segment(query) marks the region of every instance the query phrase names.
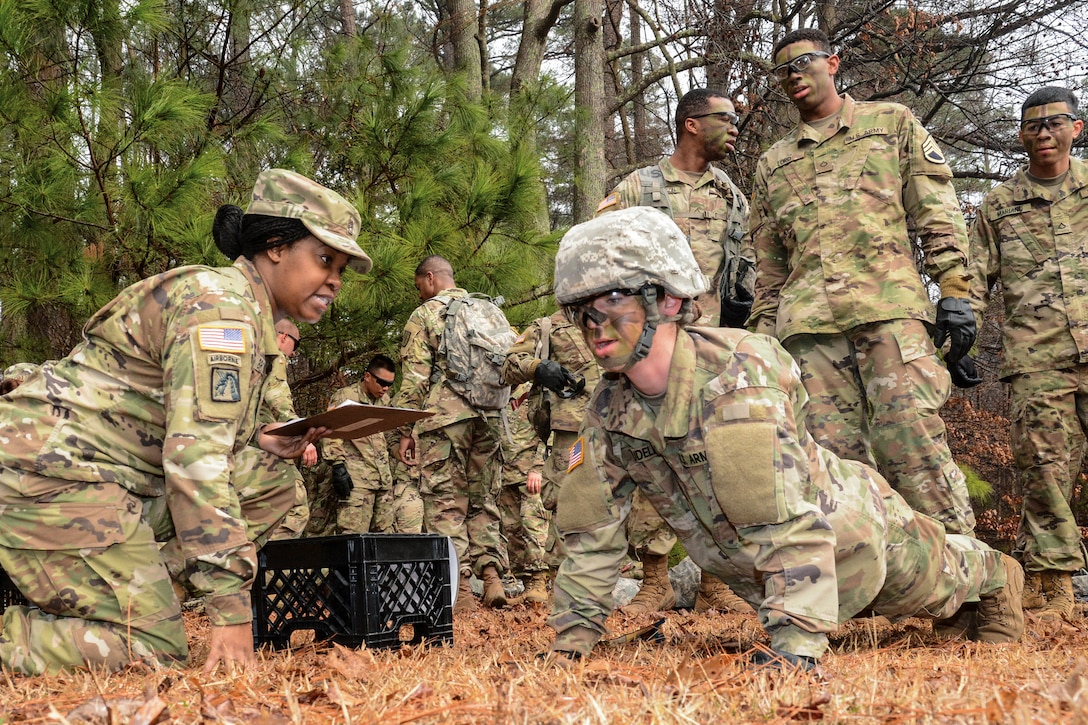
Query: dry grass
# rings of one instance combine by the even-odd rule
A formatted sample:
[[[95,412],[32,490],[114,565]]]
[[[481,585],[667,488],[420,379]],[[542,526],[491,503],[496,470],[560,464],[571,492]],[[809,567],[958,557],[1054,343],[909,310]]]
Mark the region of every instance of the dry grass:
[[[136,668],[117,674],[77,673],[51,677],[4,677],[0,710],[1,723],[257,723],[773,723],[813,720],[835,723],[1088,723],[1088,636],[1082,609],[1073,624],[1056,625],[1032,620],[1021,645],[936,644],[927,622],[911,619],[893,626],[880,619],[852,621],[836,634],[819,676],[751,670],[737,653],[767,641],[754,616],[670,612],[663,627],[665,644],[633,643],[599,650],[570,669],[547,668],[536,656],[552,640],[543,609],[516,607],[501,612],[483,611],[455,620],[455,646],[371,651],[312,644],[287,652],[261,652],[258,667],[236,676],[207,679],[198,673],[206,651],[206,624],[198,614],[187,614],[195,665],[191,669],[152,671]],[[641,621],[614,622],[616,633],[645,623]]]

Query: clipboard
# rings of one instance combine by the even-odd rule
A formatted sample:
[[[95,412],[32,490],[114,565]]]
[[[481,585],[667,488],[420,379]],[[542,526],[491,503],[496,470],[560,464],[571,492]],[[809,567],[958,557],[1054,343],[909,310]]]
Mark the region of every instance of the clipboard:
[[[434,413],[412,409],[367,405],[349,401],[328,411],[305,418],[293,420],[280,427],[267,431],[269,435],[288,436],[304,434],[310,427],[327,427],[332,431],[324,437],[346,439],[355,439],[397,428],[403,425],[434,415]]]

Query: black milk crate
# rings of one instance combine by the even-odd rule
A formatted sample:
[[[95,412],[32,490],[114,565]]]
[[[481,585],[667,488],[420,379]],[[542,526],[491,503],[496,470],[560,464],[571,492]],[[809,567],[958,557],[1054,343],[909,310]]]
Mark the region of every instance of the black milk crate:
[[[423,642],[452,644],[452,599],[456,580],[452,578],[449,538],[432,534],[353,534],[345,535],[270,541],[258,552],[259,568],[252,595],[255,645],[269,644],[275,649],[289,648],[293,631],[313,630],[316,637],[351,647],[387,648]]]
[[[0,568],[0,614],[10,606],[22,605],[26,606],[30,603],[12,581],[6,571]]]

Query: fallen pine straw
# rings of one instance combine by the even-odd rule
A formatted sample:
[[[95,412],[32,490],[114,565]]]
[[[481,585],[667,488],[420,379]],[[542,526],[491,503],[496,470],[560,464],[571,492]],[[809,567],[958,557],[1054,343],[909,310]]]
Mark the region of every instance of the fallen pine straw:
[[[882,619],[852,621],[838,631],[817,675],[750,668],[743,653],[768,643],[754,616],[670,612],[661,627],[664,643],[633,642],[600,650],[567,668],[548,667],[536,655],[552,641],[545,610],[524,605],[501,611],[480,611],[454,620],[454,647],[414,646],[396,650],[353,649],[313,642],[285,652],[261,651],[257,667],[233,676],[202,677],[199,671],[207,652],[206,622],[201,614],[186,613],[194,664],[184,671],[135,667],[114,674],[82,672],[30,678],[5,675],[0,686],[0,723],[104,723],[122,725],[165,723],[240,723],[263,725],[326,723],[747,723],[789,723],[811,721],[834,723],[1088,723],[1088,640],[1081,606],[1074,623],[1053,624],[1029,618],[1028,631],[1019,645],[993,646],[964,642],[936,643],[928,623],[914,619],[893,625]],[[609,623],[617,635],[651,623],[653,616]]]

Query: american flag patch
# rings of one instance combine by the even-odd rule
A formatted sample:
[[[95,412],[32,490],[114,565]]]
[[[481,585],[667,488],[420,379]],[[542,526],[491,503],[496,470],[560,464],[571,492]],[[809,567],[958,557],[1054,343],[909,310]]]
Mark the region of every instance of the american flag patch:
[[[617,194],[613,193],[605,197],[599,204],[596,211],[599,212],[608,207],[614,205],[618,202],[618,198]]]
[[[197,334],[199,349],[203,351],[226,352],[243,354],[246,352],[243,328],[234,326],[212,325],[203,325],[198,327]]]
[[[583,438],[580,437],[572,446],[569,451],[567,474],[575,468],[583,462],[583,455],[584,447]]]

